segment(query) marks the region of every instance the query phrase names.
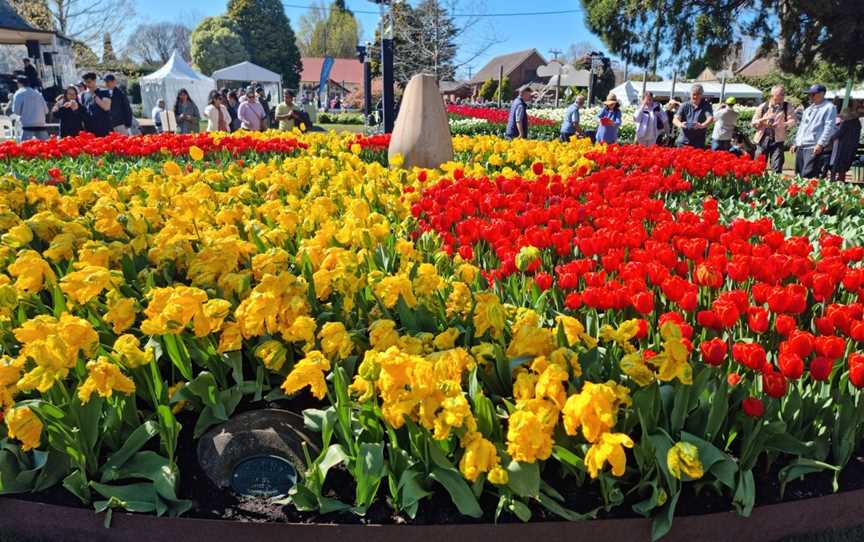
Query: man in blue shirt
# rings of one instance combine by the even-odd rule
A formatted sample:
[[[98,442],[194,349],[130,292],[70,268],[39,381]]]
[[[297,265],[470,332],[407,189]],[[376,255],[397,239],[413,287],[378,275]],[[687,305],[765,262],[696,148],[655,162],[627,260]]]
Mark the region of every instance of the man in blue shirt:
[[[831,153],[825,151],[834,132],[837,113],[834,104],[825,99],[826,88],[820,84],[814,84],[808,91],[810,105],[803,113],[792,151],[795,155],[795,173],[805,178],[820,177],[824,173],[826,161]]]
[[[41,93],[31,87],[29,78],[25,75],[17,76],[18,89],[12,97],[12,113],[18,116],[22,131],[19,141],[24,141],[32,139],[48,140],[48,133],[46,127],[46,117],[48,113],[48,108]]]
[[[704,88],[697,83],[691,86],[690,101],[682,104],[673,120],[673,124],[681,130],[677,143],[680,146],[691,146],[697,148],[705,148],[707,129],[714,119],[712,106],[704,97]]]
[[[527,102],[531,97],[531,92],[527,85],[519,88],[519,93],[513,101],[511,105],[506,133],[507,139],[522,138],[528,139],[528,123]]]
[[[562,142],[568,142],[573,135],[582,135],[582,130],[580,124],[580,110],[584,104],[584,97],[580,94],[573,103],[565,111],[560,131],[560,138]]]

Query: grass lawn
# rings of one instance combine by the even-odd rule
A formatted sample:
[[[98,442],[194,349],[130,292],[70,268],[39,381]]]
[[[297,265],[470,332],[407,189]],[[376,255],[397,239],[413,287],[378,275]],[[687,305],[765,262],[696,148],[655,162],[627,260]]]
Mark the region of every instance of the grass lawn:
[[[327,124],[319,123],[314,125],[328,132],[332,130],[338,133],[346,132],[355,133],[363,133],[364,129],[364,125],[350,124]]]

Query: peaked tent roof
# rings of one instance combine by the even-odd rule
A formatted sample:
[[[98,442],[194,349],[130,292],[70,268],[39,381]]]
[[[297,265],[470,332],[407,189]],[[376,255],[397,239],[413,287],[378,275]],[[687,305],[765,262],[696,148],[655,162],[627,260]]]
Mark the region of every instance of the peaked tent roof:
[[[52,31],[41,30],[33,27],[5,0],[0,0],[0,39],[0,43],[5,44],[22,44],[29,40],[36,40],[42,43],[46,43],[50,42]]]
[[[280,83],[282,78],[279,74],[257,65],[248,61],[243,62],[214,71],[211,76],[213,79],[225,81],[247,81],[270,82]]]
[[[212,79],[196,71],[175,51],[164,65],[156,71],[140,78],[144,81],[152,81],[164,79],[182,79],[192,81],[208,81],[212,82]]]
[[[491,60],[479,71],[474,76],[468,83],[476,84],[484,82],[488,79],[498,77],[498,70],[499,66],[503,66],[504,75],[508,76],[514,72],[522,63],[534,54],[537,54],[543,60],[543,64],[547,64],[545,58],[534,48],[501,55],[495,57]]]

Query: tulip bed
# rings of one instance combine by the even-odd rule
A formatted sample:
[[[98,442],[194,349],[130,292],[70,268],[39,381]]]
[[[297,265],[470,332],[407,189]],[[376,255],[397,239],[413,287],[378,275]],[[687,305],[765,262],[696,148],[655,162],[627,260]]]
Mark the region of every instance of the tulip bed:
[[[436,170],[407,170],[386,162],[387,137],[271,133],[64,140],[0,145],[0,481],[0,494],[37,493],[58,486],[99,512],[118,509],[176,516],[194,510],[190,489],[179,482],[192,454],[181,448],[233,414],[274,404],[300,410],[321,448],[308,450],[298,484],[280,504],[302,515],[338,520],[383,508],[409,521],[432,508],[450,507],[456,520],[570,519],[633,513],[653,518],[655,539],[668,532],[681,501],[708,492],[746,516],[759,501],[757,479],[769,471],[781,488],[805,476],[829,476],[835,486],[862,443],[864,356],[856,350],[864,339],[861,194],[855,189],[766,175],[763,163],[707,151],[464,137],[454,137],[455,160]]]

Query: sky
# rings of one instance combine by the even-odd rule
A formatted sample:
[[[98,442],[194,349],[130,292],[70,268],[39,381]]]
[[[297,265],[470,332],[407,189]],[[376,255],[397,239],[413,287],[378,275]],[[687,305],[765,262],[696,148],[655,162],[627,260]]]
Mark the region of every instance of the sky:
[[[471,35],[466,38],[463,51],[476,51],[477,44],[494,38],[496,43],[481,56],[471,61],[459,76],[464,77],[468,75],[468,66],[474,74],[489,60],[496,55],[532,48],[536,48],[547,60],[552,59],[551,49],[567,50],[570,44],[586,42],[599,50],[605,50],[598,38],[589,32],[584,26],[581,5],[578,0],[533,0],[529,2],[513,0],[463,0],[464,13],[488,15],[486,17],[471,19],[478,22],[471,28]],[[223,14],[228,3],[224,0],[185,0],[180,4],[184,7],[178,12],[178,0],[134,0],[139,18],[144,22],[175,21],[194,26],[202,17]],[[347,7],[354,11],[362,26],[364,41],[372,39],[378,20],[378,6],[367,0],[347,0]],[[285,9],[293,28],[297,30],[300,17],[308,11],[314,0],[284,0]],[[576,12],[528,16],[489,16],[491,15],[534,12],[558,12],[576,9]],[[457,25],[466,18],[456,17]],[[330,0],[322,0],[328,5]]]

